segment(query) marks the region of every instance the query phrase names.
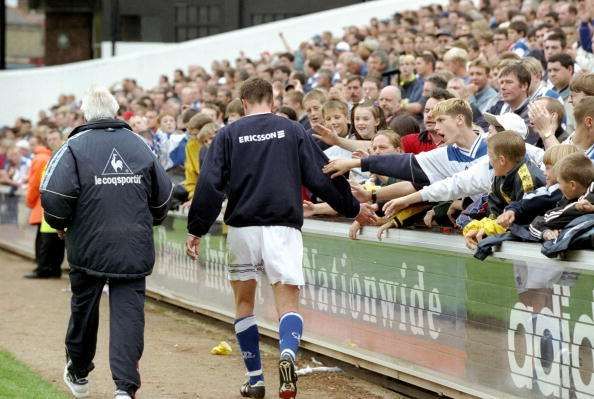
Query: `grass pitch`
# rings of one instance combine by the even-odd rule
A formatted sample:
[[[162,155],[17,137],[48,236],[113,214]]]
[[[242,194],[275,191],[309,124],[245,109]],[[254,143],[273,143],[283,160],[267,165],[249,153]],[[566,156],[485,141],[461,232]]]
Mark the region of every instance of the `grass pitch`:
[[[15,359],[12,355],[4,351],[0,350],[0,398],[5,399],[68,399],[69,397],[65,393],[61,392],[51,384],[43,379],[24,364]]]

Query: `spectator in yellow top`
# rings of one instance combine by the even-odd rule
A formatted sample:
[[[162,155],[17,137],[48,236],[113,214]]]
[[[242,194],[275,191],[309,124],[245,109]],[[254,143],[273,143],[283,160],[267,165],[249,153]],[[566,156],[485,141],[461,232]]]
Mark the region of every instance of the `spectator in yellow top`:
[[[495,176],[493,180],[488,199],[490,216],[479,220],[473,220],[464,227],[463,234],[468,248],[475,249],[484,236],[504,233],[507,229],[497,223],[496,218],[503,213],[504,209],[513,202],[521,200],[525,194],[545,185],[545,177],[542,171],[526,157],[526,145],[523,139],[516,133],[512,131],[503,131],[489,137],[488,142],[488,157]]]
[[[201,146],[200,142],[197,138],[197,135],[204,126],[209,123],[213,123],[213,120],[208,116],[200,112],[191,118],[187,125],[187,129],[190,136],[185,151],[186,151],[184,167],[185,167],[185,176],[184,187],[188,194],[189,201],[192,200],[197,183],[200,171],[199,157]]]

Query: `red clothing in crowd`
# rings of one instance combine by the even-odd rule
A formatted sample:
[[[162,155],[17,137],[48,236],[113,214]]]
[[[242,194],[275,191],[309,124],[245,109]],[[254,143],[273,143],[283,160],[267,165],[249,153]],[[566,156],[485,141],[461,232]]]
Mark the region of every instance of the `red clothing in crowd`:
[[[423,152],[429,151],[436,148],[436,146],[432,140],[424,141],[421,140],[421,133],[413,133],[401,137],[401,147],[404,153],[408,153],[417,154]]]

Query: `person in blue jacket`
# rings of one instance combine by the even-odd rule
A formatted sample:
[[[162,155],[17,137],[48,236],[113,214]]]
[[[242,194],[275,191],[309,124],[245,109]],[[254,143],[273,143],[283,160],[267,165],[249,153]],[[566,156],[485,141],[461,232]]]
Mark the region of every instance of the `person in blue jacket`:
[[[367,208],[353,198],[349,184],[345,178],[331,179],[321,171],[328,160],[309,133],[298,123],[271,113],[273,98],[271,83],[259,78],[251,78],[242,85],[240,95],[246,116],[222,128],[213,140],[206,157],[188,216],[187,254],[194,259],[198,258],[201,238],[207,233],[219,214],[223,200],[227,198],[224,220],[229,227],[227,240],[229,251],[228,277],[235,295],[236,311],[235,330],[249,379],[241,386],[240,393],[243,397],[264,398],[265,390],[259,348],[259,335],[254,309],[258,271],[264,270],[273,289],[279,321],[280,352],[279,369],[279,398],[294,398],[297,392],[295,367],[294,363],[303,329],[303,320],[298,310],[299,290],[304,284],[302,265],[303,249],[300,229],[303,223],[302,185],[327,203],[339,213],[351,219]]]

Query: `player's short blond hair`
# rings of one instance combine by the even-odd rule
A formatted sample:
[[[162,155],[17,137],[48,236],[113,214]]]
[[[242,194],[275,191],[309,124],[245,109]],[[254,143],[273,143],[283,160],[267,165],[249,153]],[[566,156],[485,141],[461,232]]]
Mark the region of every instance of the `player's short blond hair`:
[[[441,101],[442,102],[437,103],[431,111],[431,115],[434,119],[441,115],[445,115],[453,117],[460,115],[464,115],[465,125],[468,127],[472,127],[473,115],[472,110],[470,104],[466,101],[461,99],[455,98],[450,99]]]

